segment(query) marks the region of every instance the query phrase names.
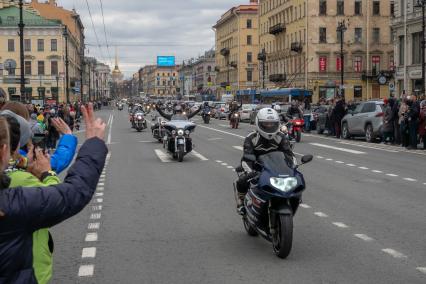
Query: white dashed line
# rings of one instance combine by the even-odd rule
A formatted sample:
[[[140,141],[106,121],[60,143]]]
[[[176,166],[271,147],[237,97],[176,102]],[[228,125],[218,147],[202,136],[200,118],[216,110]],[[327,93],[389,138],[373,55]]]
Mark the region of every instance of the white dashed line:
[[[83,248],[82,253],[82,258],[95,258],[96,256],[96,247],[91,247],[89,248]]]
[[[105,186],[105,184],[103,183],[98,183],[98,186]]]
[[[99,177],[101,178],[105,178],[106,176],[107,175],[103,174]]]
[[[350,149],[337,147],[332,146],[318,143],[310,143],[310,145],[311,145],[324,148],[331,149],[339,151],[346,152],[354,154],[367,154],[364,152],[358,151]]]
[[[98,235],[95,231],[94,233],[87,233],[86,238],[85,236],[85,241],[88,242],[96,242],[98,239]]]
[[[88,225],[88,229],[91,230],[96,230],[100,228],[100,223],[89,223]]]
[[[220,165],[227,166],[229,165],[227,163],[223,163]]]
[[[102,205],[94,205],[96,206],[92,206],[92,210],[95,211],[101,211],[102,209]]]
[[[300,207],[307,209],[311,208],[312,207],[306,204],[300,204]]]
[[[103,203],[103,198],[97,198],[96,201],[98,203]]]
[[[154,151],[159,159],[164,163],[168,163],[172,162],[169,155],[168,155],[159,149],[155,149]]]
[[[407,256],[395,250],[388,248],[384,249],[382,249],[382,251],[390,255],[395,258],[401,259],[403,258],[407,258]]]
[[[357,165],[351,164],[345,164],[350,167],[355,167]]]
[[[325,157],[319,156],[316,157],[319,159],[323,159]]]
[[[218,163],[222,163],[222,161],[218,160],[215,161]]]
[[[423,185],[426,185],[426,183],[423,183]]]
[[[414,182],[418,181],[417,180],[412,178],[404,178],[404,180]]]
[[[339,164],[344,164],[344,162],[342,161],[334,161]]]
[[[322,218],[327,218],[328,216],[328,215],[322,212],[315,212],[314,215],[315,215]]]
[[[360,169],[364,170],[368,170],[370,168],[364,167],[357,167]]]
[[[370,242],[375,240],[374,239],[364,234],[354,234],[354,236],[364,241]]]
[[[100,191],[104,191],[104,187],[98,187],[97,190]]]
[[[426,274],[426,267],[417,267],[416,269],[420,272]]]
[[[210,159],[208,159],[199,153],[193,150],[192,153],[192,154],[198,158],[203,161],[207,161]]]
[[[327,158],[326,161],[333,161],[333,159],[329,158]]]
[[[377,170],[372,170],[373,173],[383,173],[383,171]]]
[[[101,213],[92,213],[90,217],[91,220],[97,220],[101,218]]]
[[[104,195],[104,193],[102,192],[98,192],[94,195],[97,197],[100,197]]]
[[[234,167],[232,166],[227,166],[228,169],[234,169]]]
[[[398,177],[398,175],[394,174],[386,174],[387,176],[394,177]]]
[[[332,224],[340,228],[347,228],[349,227],[345,224],[340,222],[335,222]]]
[[[93,276],[94,270],[94,265],[84,265],[80,266],[78,274],[79,277],[88,277]]]
[[[233,146],[233,148],[238,150],[243,151],[243,147],[241,146]]]

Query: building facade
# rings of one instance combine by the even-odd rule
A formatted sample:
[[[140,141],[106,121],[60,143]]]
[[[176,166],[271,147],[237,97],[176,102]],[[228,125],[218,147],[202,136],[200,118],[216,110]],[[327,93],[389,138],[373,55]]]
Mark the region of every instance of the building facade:
[[[112,98],[111,88],[112,84],[112,80],[111,71],[109,66],[98,61],[92,57],[85,57],[84,71],[83,90],[83,101],[93,101],[107,99]]]
[[[416,6],[418,0],[397,0],[395,3],[395,10],[394,17],[392,20],[392,26],[394,33],[394,44],[396,72],[395,71],[396,87],[397,94],[420,94],[422,90],[422,36],[422,8]]]
[[[195,94],[200,95],[212,95],[216,93],[216,89],[215,54],[214,49],[209,51],[205,52],[205,54],[197,59],[193,64],[194,80],[195,90]]]
[[[259,5],[260,43],[260,49],[265,51],[265,80],[267,88],[290,87],[298,87],[313,90],[313,100],[330,99],[343,92],[347,100],[356,100],[382,98],[390,95],[393,82],[394,62],[392,30],[390,26],[391,12],[393,8],[393,1],[385,0],[355,0],[351,1],[333,0],[306,1],[301,0],[261,0]],[[341,82],[342,69],[344,74],[343,86]],[[341,58],[341,48],[343,48],[343,62]],[[343,30],[343,41],[341,41],[341,30]],[[339,23],[344,23],[338,29]]]
[[[215,47],[216,53],[215,58],[217,74],[216,82],[219,86],[218,91],[219,94],[230,93],[234,94],[241,90],[254,89],[258,87],[259,76],[257,55],[259,52],[258,19],[258,1],[253,0],[247,5],[242,5],[232,8],[228,11],[219,19],[214,27],[215,33]]]
[[[161,67],[155,65],[144,67],[142,71],[142,83],[143,89],[147,91],[145,93],[149,95],[160,96],[175,96],[178,94],[179,86],[179,81],[178,74],[179,66],[165,67]]]

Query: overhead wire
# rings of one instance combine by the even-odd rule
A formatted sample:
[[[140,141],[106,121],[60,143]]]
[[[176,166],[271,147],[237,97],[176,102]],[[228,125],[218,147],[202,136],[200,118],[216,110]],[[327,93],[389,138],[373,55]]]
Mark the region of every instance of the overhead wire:
[[[100,52],[100,55],[103,61],[106,61],[102,51],[102,48],[100,43],[99,40],[95,27],[92,15],[88,1],[89,0],[85,0],[87,6],[88,12],[90,17],[93,30],[97,44],[98,47]]]
[[[110,52],[109,43],[107,35],[105,21],[103,5],[103,1],[101,0],[99,0],[100,4],[102,17],[103,27],[104,34],[106,47],[107,47],[108,58],[110,62],[110,65],[113,66],[112,61],[111,53]]]

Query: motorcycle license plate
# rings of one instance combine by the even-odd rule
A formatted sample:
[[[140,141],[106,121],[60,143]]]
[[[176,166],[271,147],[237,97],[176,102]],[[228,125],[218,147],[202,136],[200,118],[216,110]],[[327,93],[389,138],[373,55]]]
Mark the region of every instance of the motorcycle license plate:
[[[183,145],[184,144],[184,140],[180,139],[177,141],[178,145]]]

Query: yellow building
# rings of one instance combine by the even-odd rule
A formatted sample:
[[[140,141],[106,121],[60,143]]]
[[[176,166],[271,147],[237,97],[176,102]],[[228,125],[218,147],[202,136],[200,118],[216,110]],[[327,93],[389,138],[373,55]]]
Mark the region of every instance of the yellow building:
[[[258,35],[258,5],[256,0],[252,0],[249,5],[242,5],[232,8],[221,17],[213,28],[215,29],[216,53],[215,57],[217,74],[216,81],[218,85],[218,93],[223,95],[226,91],[235,94],[239,91],[250,89],[255,89],[258,87],[259,75],[257,56],[259,52]]]
[[[313,91],[314,101],[331,98],[341,92],[341,51],[339,23],[344,21],[343,46],[343,68],[344,74],[343,91],[347,100],[357,100],[388,97],[390,93],[390,86],[393,82],[393,69],[394,64],[392,32],[390,28],[391,6],[392,1],[388,0],[381,1],[377,0],[368,1],[362,0],[346,1],[342,0],[322,0],[316,1],[294,0],[260,0],[259,9],[260,48],[266,51],[266,74],[265,82],[268,88],[285,87],[296,87],[305,88]]]

